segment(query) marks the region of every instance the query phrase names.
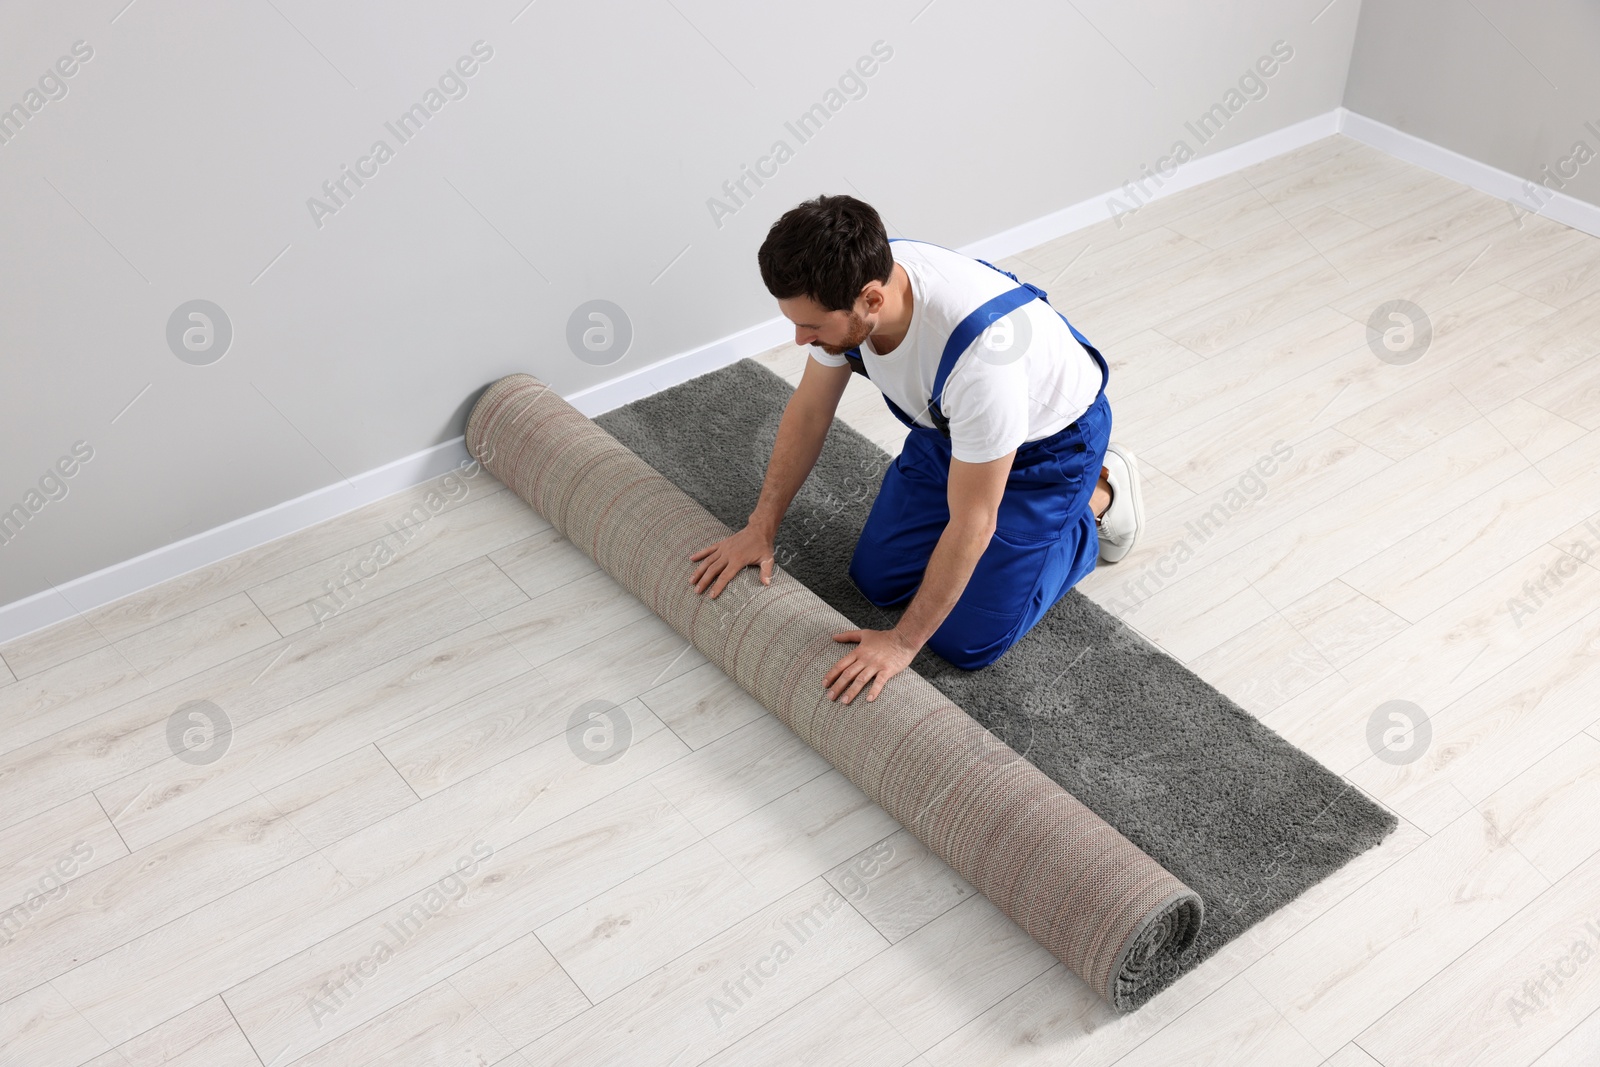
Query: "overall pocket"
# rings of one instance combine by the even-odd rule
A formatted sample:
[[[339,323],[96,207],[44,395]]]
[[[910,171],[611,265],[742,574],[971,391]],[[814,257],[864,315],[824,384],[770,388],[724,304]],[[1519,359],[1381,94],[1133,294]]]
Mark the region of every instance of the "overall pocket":
[[[1057,540],[1092,491],[1093,482],[1084,485],[1086,476],[1085,447],[1077,431],[1070,427],[1053,438],[1025,444],[1013,466],[1000,506],[997,521],[997,533],[1015,545]]]

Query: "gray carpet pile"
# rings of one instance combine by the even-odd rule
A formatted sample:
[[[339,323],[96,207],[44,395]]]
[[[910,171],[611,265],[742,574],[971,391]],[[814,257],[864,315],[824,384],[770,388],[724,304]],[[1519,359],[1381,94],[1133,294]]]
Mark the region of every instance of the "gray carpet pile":
[[[1203,897],[1206,909],[1203,929],[1172,980],[1387,836],[1397,819],[1084,595],[1073,589],[998,661],[976,672],[960,670],[925,648],[911,667]],[[742,528],[756,501],[791,386],[760,364],[747,359],[600,416],[596,422],[732,529]],[[779,564],[857,625],[887,629],[900,614],[868,603],[846,575],[850,558],[890,457],[861,434],[836,419],[814,470],[791,506],[777,538]]]

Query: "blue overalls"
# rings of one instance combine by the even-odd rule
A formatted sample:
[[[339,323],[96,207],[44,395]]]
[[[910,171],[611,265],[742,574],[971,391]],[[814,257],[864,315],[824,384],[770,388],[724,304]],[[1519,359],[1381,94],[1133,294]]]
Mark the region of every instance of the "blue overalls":
[[[1104,390],[1110,373],[1102,354],[1061,314],[1075,338],[1101,367],[1102,383],[1095,400],[1077,420],[1049,437],[1024,443],[1016,453],[999,506],[995,532],[954,608],[926,644],[956,667],[974,671],[996,660],[1098,562],[1098,530],[1090,504],[1110,437],[1111,414]],[[951,335],[940,359],[928,412],[936,427],[921,427],[885,395],[890,410],[911,429],[900,454],[888,468],[848,567],[851,580],[871,602],[886,609],[909,601],[918,588],[935,545],[948,522],[948,474],[952,455],[947,422],[938,405],[946,380],[963,352],[996,320],[1035,298],[1048,302],[1042,289],[1019,281],[1019,287],[996,296],[968,315]],[[845,353],[853,371],[867,374],[858,348]],[[978,260],[1017,282],[1016,275]]]

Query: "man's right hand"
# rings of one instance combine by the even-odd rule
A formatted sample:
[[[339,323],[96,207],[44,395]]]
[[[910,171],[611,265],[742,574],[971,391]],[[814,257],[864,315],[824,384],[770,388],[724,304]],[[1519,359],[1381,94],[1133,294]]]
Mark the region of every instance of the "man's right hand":
[[[691,555],[691,561],[702,561],[691,579],[698,593],[704,593],[709,585],[714,600],[744,567],[755,564],[760,566],[760,579],[764,585],[770,585],[772,571],[775,563],[775,543],[773,538],[748,525],[739,531]]]

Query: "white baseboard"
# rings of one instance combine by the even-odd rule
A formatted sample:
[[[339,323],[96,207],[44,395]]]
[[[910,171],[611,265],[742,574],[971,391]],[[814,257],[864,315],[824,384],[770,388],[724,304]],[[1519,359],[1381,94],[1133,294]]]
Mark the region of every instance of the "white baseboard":
[[[1600,207],[1532,182],[1362,115],[1340,108],[1343,113],[1342,132],[1352,138],[1404,161],[1417,165],[1507,202],[1509,209],[1544,217],[1594,236],[1600,236]]]
[[[112,601],[344,513],[443,474],[468,459],[462,438],[456,438],[360,475],[203,532],[0,608],[0,643],[31,633]],[[1190,161],[1164,182],[1146,204],[1339,132],[1392,155],[1501,198],[1531,205],[1524,180],[1340,107],[1233,147]],[[758,355],[792,339],[792,325],[781,315],[713,342],[570,395],[568,401],[590,418],[750,356]],[[1006,257],[1109,218],[1108,199],[1123,192],[1114,189],[962,247],[961,252],[990,259]],[[1600,235],[1600,208],[1554,192],[1537,213],[1591,234]]]
[[[737,362],[742,359],[766,352],[794,338],[794,325],[780,315],[696,349],[665,358],[647,366],[566,396],[566,400],[585,415],[591,418],[694,378]]]
[[[151,551],[0,608],[0,644],[66,620],[141,590],[345,513],[444,474],[471,460],[460,437],[334,484]]]
[[[1129,207],[1142,206],[1338,133],[1343,112],[1342,107],[1299,122],[1226,149],[1199,157],[1182,165],[1151,194],[1138,201],[1117,188],[960,248],[965,254],[993,260],[1013,255],[1113,217],[1108,202],[1114,196]]]

